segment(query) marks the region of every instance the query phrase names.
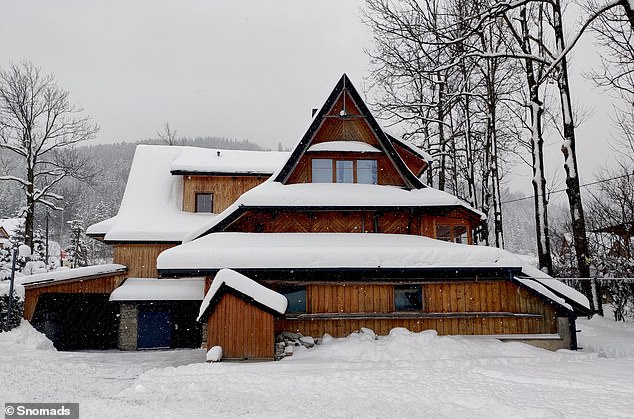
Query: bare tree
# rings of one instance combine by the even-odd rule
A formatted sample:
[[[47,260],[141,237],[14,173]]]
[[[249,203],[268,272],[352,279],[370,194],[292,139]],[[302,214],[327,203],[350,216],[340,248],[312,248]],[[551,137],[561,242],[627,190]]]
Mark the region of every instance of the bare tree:
[[[160,140],[170,146],[176,145],[178,141],[177,138],[177,131],[170,128],[169,122],[165,122],[163,127],[163,131],[157,133]]]
[[[79,158],[73,147],[82,141],[93,138],[98,131],[98,126],[91,123],[89,117],[81,116],[82,109],[70,103],[69,93],[58,86],[53,75],[43,75],[40,68],[27,61],[18,64],[12,63],[5,69],[0,69],[0,148],[8,150],[19,159],[23,176],[0,175],[0,180],[14,182],[20,185],[24,193],[25,240],[27,245],[33,245],[35,205],[43,205],[52,209],[61,209],[55,204],[64,198],[55,193],[55,188],[61,180],[69,176],[85,179],[90,175],[85,171],[85,161]]]

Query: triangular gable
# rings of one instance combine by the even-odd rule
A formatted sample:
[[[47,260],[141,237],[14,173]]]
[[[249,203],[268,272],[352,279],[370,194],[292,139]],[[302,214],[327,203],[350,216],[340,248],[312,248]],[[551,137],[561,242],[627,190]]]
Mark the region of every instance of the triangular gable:
[[[343,75],[314,119],[306,133],[293,151],[290,157],[276,177],[275,181],[285,183],[289,180],[301,158],[306,152],[328,118],[341,118],[347,120],[351,120],[355,118],[363,118],[377,142],[376,146],[386,154],[400,176],[407,189],[420,189],[426,187],[412,172],[403,161],[391,141],[381,128],[372,115],[359,94],[345,73]],[[346,112],[345,116],[339,116],[338,112],[342,102],[346,103]],[[348,135],[344,129],[336,134]]]

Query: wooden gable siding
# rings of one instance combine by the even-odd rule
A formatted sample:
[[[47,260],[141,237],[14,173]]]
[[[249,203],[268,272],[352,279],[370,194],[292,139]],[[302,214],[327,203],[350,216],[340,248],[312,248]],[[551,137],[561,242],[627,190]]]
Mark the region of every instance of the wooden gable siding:
[[[177,244],[114,244],[114,252],[113,263],[120,264],[127,266],[128,270],[128,277],[139,278],[158,278],[158,272],[156,266],[156,259],[161,252],[175,246]]]
[[[313,137],[311,143],[314,144],[331,141],[358,141],[367,143],[379,147],[379,141],[368,123],[366,118],[360,117],[361,111],[356,105],[348,93],[344,91],[339,97],[328,113],[323,122]],[[344,94],[345,98],[346,111],[349,117],[341,117],[339,113],[343,110]]]
[[[443,335],[536,334],[557,334],[557,316],[555,307],[509,281],[479,281],[475,282],[462,282],[423,284],[424,307],[422,312],[394,313],[393,284],[347,284],[343,285],[307,284],[307,315],[276,320],[276,332],[286,330],[320,338],[325,333],[341,338],[365,326],[381,335],[387,335],[392,328],[403,327],[415,332],[432,329]],[[345,313],[358,313],[352,318],[346,318]],[[319,315],[311,318],[311,314]]]
[[[418,177],[420,176],[428,164],[424,160],[419,157],[414,155],[403,147],[396,143],[393,143],[396,151],[401,158],[409,169]]]
[[[355,160],[359,160],[370,159],[377,160],[377,183],[382,185],[405,186],[404,181],[388,157],[383,153],[360,153],[338,152],[306,152],[300,159],[294,171],[290,176],[287,183],[312,183],[312,159]]]
[[[197,193],[213,193],[213,213],[220,213],[238,199],[243,193],[264,182],[269,177],[265,176],[184,176],[183,204],[182,207],[183,211],[191,212],[195,212],[195,197]]]
[[[82,293],[101,294],[109,294],[116,288],[121,285],[128,275],[120,272],[112,274],[106,274],[99,276],[81,278],[60,282],[29,285],[25,286],[25,295],[24,318],[31,322],[40,296],[44,294],[55,293],[67,293],[78,294]]]
[[[312,212],[300,211],[277,211],[273,212],[255,211],[248,211],[222,231],[235,232],[259,232],[272,233],[295,232],[335,232],[352,233],[356,232],[396,234],[412,234],[436,238],[436,224],[457,225],[466,225],[468,232],[468,243],[472,243],[472,235],[471,231],[477,224],[461,210],[454,210],[442,216],[428,214],[416,215],[408,209],[396,211],[316,211]],[[375,223],[379,225],[376,232]]]
[[[234,359],[274,359],[274,320],[272,315],[260,309],[229,293],[225,293],[220,300],[212,310],[208,318],[208,337],[207,342],[208,348],[215,346],[221,346],[223,350],[223,358]]]

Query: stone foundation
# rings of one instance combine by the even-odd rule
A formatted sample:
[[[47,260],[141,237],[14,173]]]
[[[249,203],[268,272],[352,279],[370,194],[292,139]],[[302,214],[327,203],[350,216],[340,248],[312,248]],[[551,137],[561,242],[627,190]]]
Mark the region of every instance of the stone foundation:
[[[137,349],[138,330],[138,308],[136,304],[128,303],[121,303],[120,308],[119,328],[118,337],[118,347],[120,350],[133,351]]]

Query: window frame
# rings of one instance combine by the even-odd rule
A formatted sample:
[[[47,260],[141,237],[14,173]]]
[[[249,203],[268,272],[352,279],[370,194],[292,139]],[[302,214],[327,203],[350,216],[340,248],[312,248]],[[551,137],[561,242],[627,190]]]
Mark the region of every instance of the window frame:
[[[337,162],[351,161],[353,163],[352,168],[353,183],[358,184],[358,161],[374,161],[376,165],[376,183],[360,183],[363,184],[379,184],[379,159],[377,158],[340,157],[342,156],[324,158],[326,157],[319,157],[315,156],[310,158],[310,183],[350,183],[348,182],[337,182]],[[332,174],[330,182],[315,182],[314,179],[313,160],[330,160],[331,162]]]
[[[423,285],[418,283],[406,284],[393,284],[393,302],[394,312],[401,313],[422,312],[425,308],[425,303]],[[410,309],[400,307],[397,307],[397,290],[400,289],[413,289],[417,288],[419,296],[420,307],[417,307]]]
[[[276,293],[277,292],[283,295],[289,302],[287,310],[285,314],[308,314],[309,307],[308,306],[307,291],[307,287],[304,285],[289,285],[287,286],[283,286],[276,289]],[[304,295],[304,311],[290,311],[291,306],[291,302],[286,295],[302,291],[303,291]]]
[[[213,214],[214,212],[214,193],[212,192],[195,192],[194,197],[194,213],[199,213],[204,214],[209,213]],[[205,211],[199,211],[199,196],[210,196],[210,210],[209,212]]]
[[[453,243],[464,244],[472,244],[470,228],[470,224],[463,222],[451,222],[435,221],[434,224],[434,239]],[[449,240],[445,240],[438,237],[438,227],[445,227],[449,228]],[[464,228],[465,241],[457,242],[456,239],[458,236],[454,230],[458,228]]]

